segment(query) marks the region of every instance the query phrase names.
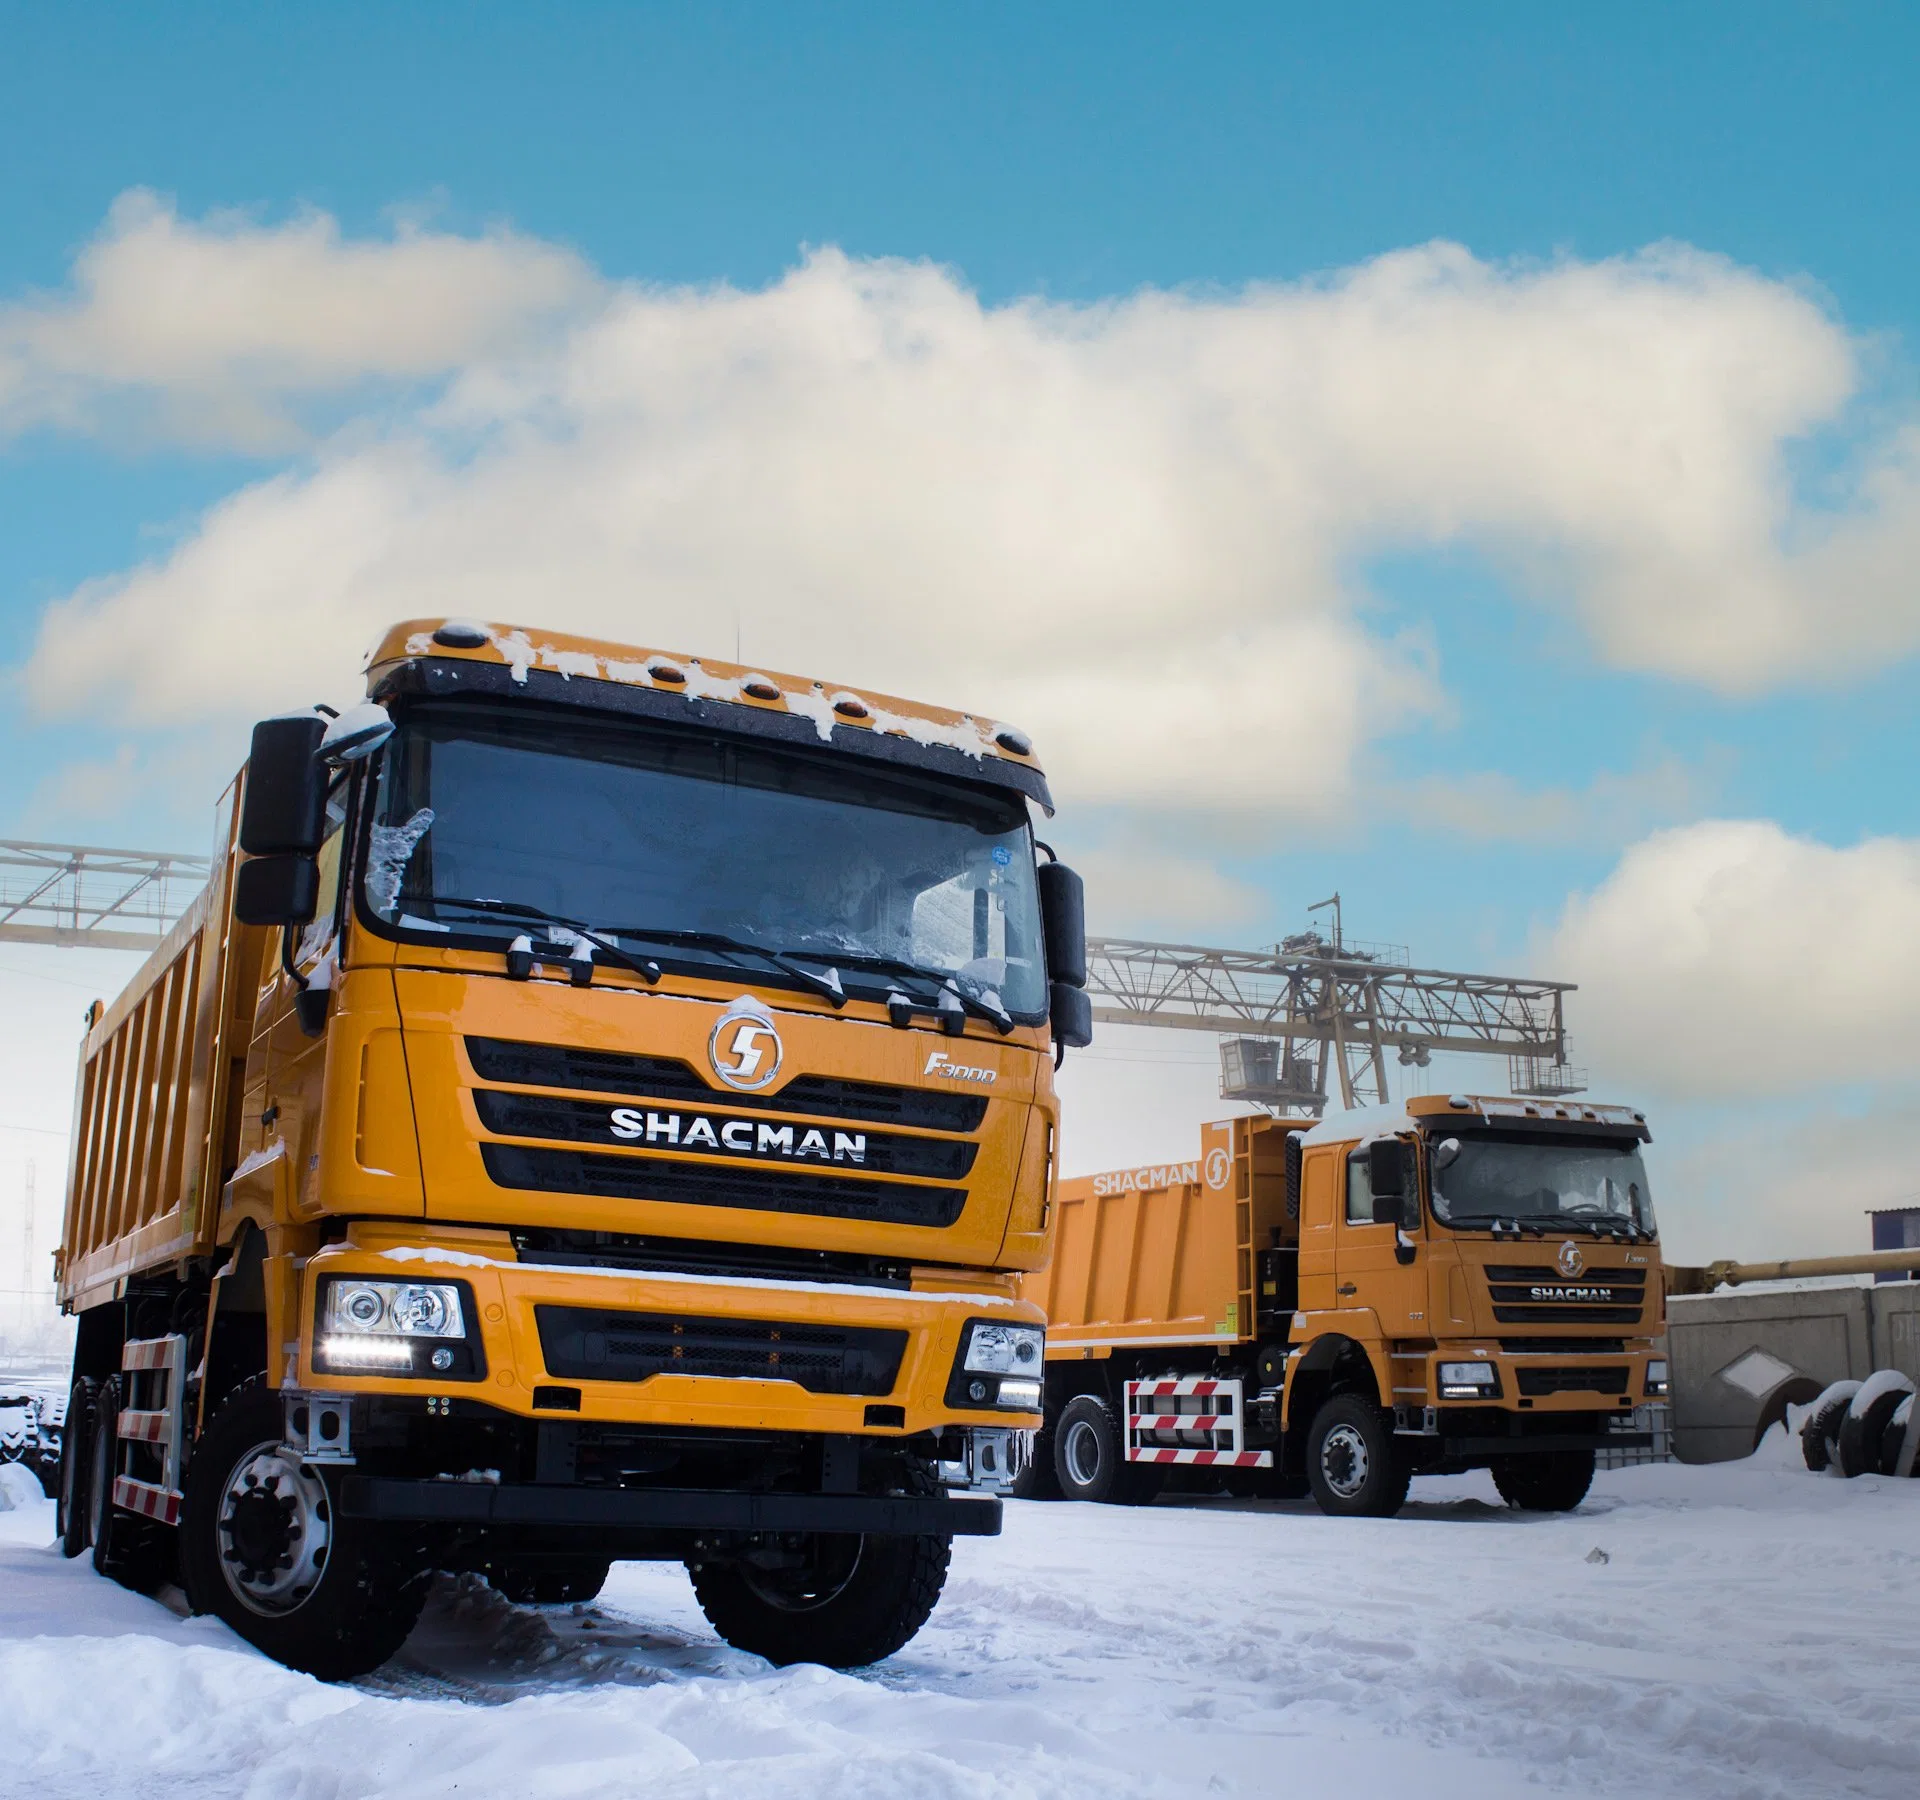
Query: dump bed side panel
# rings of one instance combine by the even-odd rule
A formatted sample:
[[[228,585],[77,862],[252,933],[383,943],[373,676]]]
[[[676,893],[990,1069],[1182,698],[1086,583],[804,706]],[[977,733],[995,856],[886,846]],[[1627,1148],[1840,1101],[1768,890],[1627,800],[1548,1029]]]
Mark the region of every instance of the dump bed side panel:
[[[1237,1253],[1230,1163],[1213,1167],[1219,1181],[1210,1183],[1205,1159],[1110,1172],[1061,1182],[1056,1195],[1057,1221],[1054,1256],[1048,1268],[1022,1285],[1025,1296],[1039,1300],[1048,1313],[1050,1344],[1212,1342],[1237,1336]]]
[[[229,894],[234,857],[231,839],[237,783],[222,805],[226,855],[217,858],[208,886],[89,1032],[82,1046],[66,1204],[58,1266],[58,1293],[63,1304],[80,1309],[114,1296],[120,1280],[202,1248],[212,1217],[207,1191],[222,1179],[218,1150],[227,1107],[225,1061],[233,982]]]

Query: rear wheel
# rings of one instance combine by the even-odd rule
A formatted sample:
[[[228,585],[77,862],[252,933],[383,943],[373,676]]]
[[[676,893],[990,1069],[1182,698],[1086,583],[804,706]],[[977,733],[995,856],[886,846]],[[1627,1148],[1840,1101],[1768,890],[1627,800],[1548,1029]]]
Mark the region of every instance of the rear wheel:
[[[1307,1477],[1313,1497],[1323,1512],[1336,1517],[1390,1517],[1398,1512],[1406,1500],[1412,1468],[1395,1443],[1390,1419],[1374,1401],[1357,1394],[1340,1394],[1326,1401],[1314,1418],[1307,1446]]]
[[[368,1522],[339,1514],[335,1476],[283,1448],[282,1401],[258,1380],[241,1387],[222,1405],[199,1439],[187,1479],[180,1554],[195,1610],[211,1612],[273,1659],[328,1681],[370,1673],[397,1652],[417,1620],[426,1595],[426,1569],[403,1541]]]
[[[1066,1499],[1121,1504],[1146,1504],[1157,1496],[1165,1480],[1160,1466],[1125,1462],[1122,1436],[1112,1409],[1097,1396],[1083,1395],[1074,1397],[1062,1411],[1055,1431],[1053,1464],[1060,1491]]]
[[[859,1668],[886,1658],[910,1641],[929,1617],[943,1589],[950,1558],[950,1537],[930,1534],[906,1536],[788,1532],[728,1561],[688,1561],[695,1596],[711,1625],[728,1644],[781,1666],[810,1662],[837,1668]],[[907,1491],[930,1496],[940,1491],[930,1474],[914,1470]]]
[[[56,1508],[57,1537],[64,1557],[77,1558],[88,1548],[90,1537],[88,1507],[87,1457],[93,1431],[96,1384],[90,1377],[76,1377],[70,1391],[61,1440]]]
[[[1495,1459],[1491,1467],[1492,1478],[1503,1500],[1514,1509],[1542,1512],[1566,1512],[1574,1510],[1587,1496],[1595,1470],[1595,1452],[1586,1450]]]

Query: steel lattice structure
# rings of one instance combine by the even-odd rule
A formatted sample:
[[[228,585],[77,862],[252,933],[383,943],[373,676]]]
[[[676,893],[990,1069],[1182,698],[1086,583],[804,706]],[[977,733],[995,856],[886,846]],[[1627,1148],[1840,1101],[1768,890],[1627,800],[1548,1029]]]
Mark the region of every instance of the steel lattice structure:
[[[1222,1036],[1223,1096],[1255,1101],[1278,1110],[1318,1114],[1327,1103],[1330,1074],[1346,1107],[1388,1099],[1386,1052],[1393,1051],[1401,1064],[1424,1066],[1434,1052],[1506,1055],[1514,1093],[1565,1094],[1582,1090],[1585,1077],[1567,1063],[1563,1000],[1574,983],[1414,968],[1356,952],[1308,934],[1269,951],[1245,951],[1114,938],[1090,938],[1088,990],[1097,1022],[1190,1029]]]
[[[0,941],[136,950],[155,948],[208,879],[210,863],[206,857],[0,840]]]

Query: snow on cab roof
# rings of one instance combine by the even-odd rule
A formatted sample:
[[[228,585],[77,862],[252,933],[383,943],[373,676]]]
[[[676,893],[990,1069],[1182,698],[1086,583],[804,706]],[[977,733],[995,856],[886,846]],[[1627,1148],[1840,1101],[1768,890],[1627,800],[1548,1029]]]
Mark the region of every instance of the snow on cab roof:
[[[802,716],[811,722],[822,741],[831,741],[835,729],[849,727],[903,737],[921,745],[957,751],[976,760],[989,757],[1038,770],[1029,736],[1013,725],[862,690],[834,689],[807,678],[565,634],[458,618],[407,621],[391,627],[366,660],[370,676],[395,663],[426,657],[461,659],[507,666],[515,682],[525,685],[532,670],[550,671],[567,680],[578,678],[652,689],[691,700],[718,701]]]
[[[1456,1094],[1448,1096],[1419,1096],[1400,1103],[1360,1108],[1328,1115],[1301,1136],[1303,1145],[1341,1143],[1413,1131],[1447,1117],[1473,1117],[1488,1119],[1562,1121],[1645,1126],[1644,1114],[1628,1107],[1575,1100],[1554,1100],[1509,1096],[1475,1096]]]

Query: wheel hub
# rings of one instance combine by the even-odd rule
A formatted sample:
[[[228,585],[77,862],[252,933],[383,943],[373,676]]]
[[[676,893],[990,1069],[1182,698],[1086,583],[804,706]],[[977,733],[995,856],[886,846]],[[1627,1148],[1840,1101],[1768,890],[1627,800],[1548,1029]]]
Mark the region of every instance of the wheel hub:
[[[771,1554],[744,1559],[740,1568],[744,1583],[764,1604],[784,1612],[809,1612],[825,1605],[845,1589],[860,1564],[865,1540],[861,1535],[810,1533],[793,1535]]]
[[[224,1487],[218,1524],[221,1571],[231,1591],[249,1609],[269,1616],[292,1612],[304,1603],[321,1577],[331,1540],[331,1513],[325,1486],[317,1473],[278,1445],[262,1445],[239,1460]]]
[[[1329,1488],[1344,1499],[1353,1497],[1365,1486],[1370,1470],[1370,1459],[1364,1436],[1355,1427],[1343,1423],[1332,1428],[1323,1440],[1320,1460],[1322,1473]]]
[[[1075,1420],[1069,1429],[1065,1449],[1067,1465],[1077,1483],[1083,1486],[1091,1485],[1098,1477],[1100,1466],[1100,1446],[1098,1434],[1085,1420]]]

